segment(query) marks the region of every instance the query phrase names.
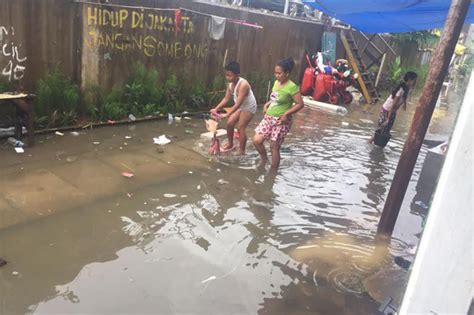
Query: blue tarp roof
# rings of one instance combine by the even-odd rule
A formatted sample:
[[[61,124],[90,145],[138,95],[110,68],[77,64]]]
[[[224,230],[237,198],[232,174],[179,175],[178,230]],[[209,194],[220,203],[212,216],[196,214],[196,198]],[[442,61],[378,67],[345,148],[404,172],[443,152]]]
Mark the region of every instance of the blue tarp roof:
[[[439,28],[443,27],[445,21],[447,16],[451,1],[447,0],[338,0],[305,0],[304,3],[311,6],[324,13],[352,26],[360,31],[371,33],[396,33],[409,32]],[[474,6],[471,1],[470,9],[466,17],[465,23],[469,24],[474,22]]]

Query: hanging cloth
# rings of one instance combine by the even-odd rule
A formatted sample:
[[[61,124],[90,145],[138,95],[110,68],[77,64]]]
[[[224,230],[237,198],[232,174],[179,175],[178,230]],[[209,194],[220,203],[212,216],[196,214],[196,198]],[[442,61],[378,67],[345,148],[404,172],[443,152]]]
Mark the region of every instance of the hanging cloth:
[[[181,23],[182,13],[180,9],[179,9],[175,11],[175,32],[176,34],[180,32],[181,30]]]
[[[225,27],[226,23],[226,18],[224,18],[216,16],[212,16],[210,17],[209,26],[209,35],[211,39],[216,40],[220,40],[224,38]]]

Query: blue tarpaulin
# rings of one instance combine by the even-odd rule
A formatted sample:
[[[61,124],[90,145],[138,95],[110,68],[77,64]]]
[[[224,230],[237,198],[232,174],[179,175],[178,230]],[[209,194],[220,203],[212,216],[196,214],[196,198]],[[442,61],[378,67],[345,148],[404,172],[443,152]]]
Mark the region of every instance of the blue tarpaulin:
[[[305,0],[304,3],[361,31],[368,33],[396,33],[409,32],[439,28],[443,27],[452,1],[446,0],[350,0]],[[474,5],[471,3],[465,22],[467,24],[474,23]]]

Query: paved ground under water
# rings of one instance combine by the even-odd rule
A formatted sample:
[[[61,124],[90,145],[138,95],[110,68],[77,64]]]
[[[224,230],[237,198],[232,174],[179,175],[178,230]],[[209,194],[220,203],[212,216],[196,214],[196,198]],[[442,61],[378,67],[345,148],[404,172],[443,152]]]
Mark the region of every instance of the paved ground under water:
[[[168,314],[373,314],[389,291],[397,302],[406,286],[406,272],[393,264],[393,256],[412,257],[418,242],[427,210],[418,203],[420,197],[415,188],[426,150],[423,146],[388,252],[375,246],[374,239],[378,221],[400,154],[413,110],[399,113],[388,147],[381,149],[367,143],[378,115],[378,107],[366,113],[356,108],[343,117],[307,108],[296,116],[292,131],[282,147],[282,165],[277,175],[258,165],[258,156],[251,143],[245,158],[231,154],[212,159],[205,154],[208,144],[199,139],[205,124],[198,119],[169,123],[162,121],[81,131],[79,135],[44,135],[37,138],[37,145],[19,156],[5,142],[0,149],[0,255],[9,263],[0,269],[0,314],[45,313],[145,313]],[[437,123],[446,119],[446,109],[437,109],[433,123],[434,133],[450,133],[452,125],[441,128]],[[158,149],[151,139],[162,134],[169,136],[172,142]],[[120,175],[125,171],[135,174],[132,179]]]

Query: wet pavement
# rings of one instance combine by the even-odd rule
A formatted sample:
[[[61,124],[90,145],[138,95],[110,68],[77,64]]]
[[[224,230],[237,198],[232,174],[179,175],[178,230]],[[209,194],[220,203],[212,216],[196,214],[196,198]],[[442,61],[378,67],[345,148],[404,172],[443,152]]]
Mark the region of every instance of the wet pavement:
[[[367,143],[378,114],[378,107],[366,113],[357,108],[344,117],[306,108],[296,116],[292,131],[283,145],[281,166],[277,175],[258,165],[258,156],[251,143],[246,157],[229,154],[213,159],[206,154],[208,143],[199,139],[199,134],[205,131],[200,119],[184,120],[172,124],[162,121],[81,131],[77,137],[70,134],[39,136],[37,146],[18,156],[6,143],[0,149],[0,255],[9,263],[0,269],[0,314],[47,313],[259,314],[374,314],[387,291],[397,300],[404,291],[406,272],[398,268],[399,278],[388,277],[374,285],[371,278],[393,268],[393,256],[412,256],[418,242],[427,210],[416,203],[420,197],[415,187],[426,151],[423,147],[404,202],[391,244],[386,249],[375,246],[374,239],[378,221],[400,154],[413,111],[399,113],[389,145],[384,150]],[[450,133],[454,121],[438,123],[446,117],[438,108],[433,125],[436,133]],[[173,142],[158,148],[151,139],[165,133]],[[134,173],[132,178],[122,177],[121,172]]]

